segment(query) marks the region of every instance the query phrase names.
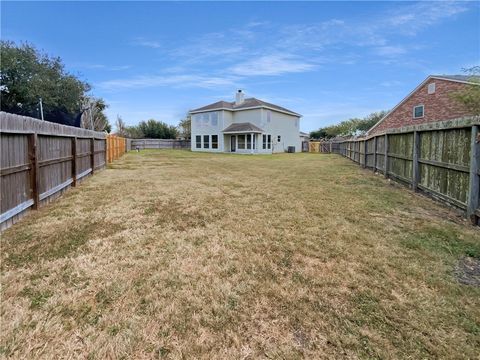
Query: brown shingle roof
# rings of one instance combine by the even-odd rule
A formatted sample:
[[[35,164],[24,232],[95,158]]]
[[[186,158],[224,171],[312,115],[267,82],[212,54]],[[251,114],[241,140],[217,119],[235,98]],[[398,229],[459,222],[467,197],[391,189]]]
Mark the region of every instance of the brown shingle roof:
[[[276,110],[289,113],[297,116],[301,116],[299,114],[287,109],[274,104],[269,103],[255,98],[246,98],[242,104],[238,105],[234,102],[219,101],[209,105],[189,111],[192,112],[190,113],[207,111],[219,109],[225,109],[233,111],[237,110],[241,110],[249,108],[266,107]]]
[[[249,122],[244,122],[246,123],[234,123],[229,126],[223,130],[224,133],[243,132],[248,132],[250,133],[255,132],[262,133],[263,131],[262,129],[253,124]]]

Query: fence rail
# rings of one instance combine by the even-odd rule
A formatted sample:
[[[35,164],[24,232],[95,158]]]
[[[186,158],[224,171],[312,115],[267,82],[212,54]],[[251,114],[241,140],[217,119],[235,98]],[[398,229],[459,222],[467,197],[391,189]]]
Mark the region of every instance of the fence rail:
[[[331,152],[340,154],[365,167],[384,174],[384,176],[409,186],[415,191],[421,191],[436,199],[464,210],[467,216],[474,224],[478,224],[480,215],[479,201],[480,165],[480,152],[479,117],[469,117],[454,120],[408,127],[396,130],[392,130],[380,135],[375,135],[364,139],[350,140],[330,144]]]
[[[190,149],[190,140],[163,139],[128,139],[129,147],[128,145],[128,150],[133,150],[137,149],[141,150],[146,149]]]
[[[70,186],[75,186],[86,176],[106,166],[106,147],[105,134],[84,129],[62,125],[22,116],[0,112],[0,149],[1,153],[0,166],[0,229],[7,228],[18,220],[30,209],[36,209],[59,196]]]

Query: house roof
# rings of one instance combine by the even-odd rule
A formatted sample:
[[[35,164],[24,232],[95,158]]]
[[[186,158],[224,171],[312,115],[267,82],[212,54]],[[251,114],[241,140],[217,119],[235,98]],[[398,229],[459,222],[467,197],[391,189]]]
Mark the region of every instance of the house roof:
[[[238,105],[234,102],[220,101],[195,109],[191,110],[190,113],[197,113],[215,110],[220,110],[237,111],[258,108],[265,108],[281,112],[300,117],[301,115],[283,107],[260,100],[252,97],[253,98],[246,98],[242,103]]]
[[[229,126],[223,130],[223,133],[262,133],[263,131],[262,129],[249,122],[244,122],[246,123],[234,123]]]
[[[401,105],[413,95],[413,94],[430,80],[433,79],[437,79],[450,81],[471,84],[480,85],[477,81],[480,81],[480,76],[475,75],[471,76],[465,75],[430,75],[403,99],[393,108],[381,119],[367,131],[366,135],[369,135],[371,131],[375,129],[379,125],[392,113]]]
[[[431,75],[431,78],[435,78],[453,81],[458,82],[474,83],[480,81],[480,76],[476,75]]]
[[[300,132],[300,134],[299,132],[300,136],[304,137],[307,136],[311,136],[309,134],[304,132]]]

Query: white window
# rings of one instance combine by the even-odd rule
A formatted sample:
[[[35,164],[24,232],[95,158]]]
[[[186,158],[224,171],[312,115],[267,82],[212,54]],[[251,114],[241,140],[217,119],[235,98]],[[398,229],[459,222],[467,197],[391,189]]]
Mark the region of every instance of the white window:
[[[218,135],[212,135],[212,149],[218,149]]]
[[[201,135],[197,135],[196,138],[196,147],[197,149],[201,148]]]
[[[299,121],[297,118],[295,121],[295,127],[298,128],[299,126]]]
[[[270,123],[271,119],[271,111],[269,110],[267,110],[267,122]]]
[[[432,94],[435,93],[436,89],[436,86],[434,81],[432,84],[431,82],[428,86],[428,94]]]
[[[271,149],[271,135],[267,135],[267,149]]]
[[[204,125],[208,125],[209,121],[209,113],[204,113],[203,116],[203,123]]]
[[[218,124],[218,112],[212,112],[210,118],[211,116],[211,125],[213,126],[217,126]]]
[[[195,121],[197,125],[200,125],[201,121],[202,114],[201,116],[201,114],[197,114],[196,116],[195,114]]]
[[[263,134],[262,139],[262,148],[265,149],[267,148],[267,135],[265,134]]]
[[[209,147],[209,135],[204,135],[203,137],[204,139],[203,144],[203,148],[204,148],[208,149]]]
[[[238,135],[238,149],[245,149],[245,135]]]
[[[424,105],[418,105],[413,108],[413,119],[420,118],[424,117]]]

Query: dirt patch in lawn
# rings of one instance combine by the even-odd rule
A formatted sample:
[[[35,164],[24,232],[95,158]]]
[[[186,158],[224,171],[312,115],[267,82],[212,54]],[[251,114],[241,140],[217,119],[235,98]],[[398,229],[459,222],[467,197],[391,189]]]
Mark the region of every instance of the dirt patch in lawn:
[[[471,257],[463,257],[458,263],[455,269],[455,274],[458,281],[463,284],[473,286],[480,287],[480,259]]]

